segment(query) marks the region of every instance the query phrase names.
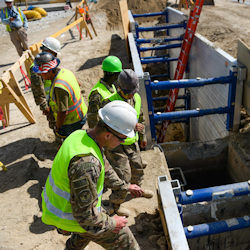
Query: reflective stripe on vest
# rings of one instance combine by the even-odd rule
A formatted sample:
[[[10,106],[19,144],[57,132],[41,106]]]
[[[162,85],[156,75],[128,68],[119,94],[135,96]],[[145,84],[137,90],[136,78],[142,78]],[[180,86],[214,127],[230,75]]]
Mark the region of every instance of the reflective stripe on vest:
[[[74,75],[71,71],[62,68],[56,77],[50,91],[49,106],[50,106],[54,116],[55,120],[57,120],[57,115],[58,109],[57,105],[55,101],[54,88],[56,87],[61,88],[67,92],[68,92],[69,96],[69,102],[68,113],[63,124],[63,125],[72,124],[84,119],[84,117],[87,112],[87,107],[84,102],[83,98],[81,95],[81,93],[79,85]]]
[[[22,23],[24,23],[24,20],[22,15],[21,12],[20,8],[17,8],[13,6],[13,8],[16,8],[18,10]],[[11,30],[10,25],[6,25],[6,31],[11,32]],[[6,8],[6,14],[5,12],[6,18],[8,18],[8,10],[7,9],[9,8]]]
[[[74,156],[89,155],[91,154],[98,159],[102,166],[99,178],[98,177],[97,186],[98,202],[96,207],[100,213],[101,209],[101,204],[104,182],[104,174],[105,174],[103,158],[100,149],[96,143],[87,135],[86,131],[79,130],[72,133],[65,141],[58,152],[53,163],[53,165],[42,194],[42,207],[43,209],[42,220],[45,224],[52,225],[71,232],[81,232],[79,233],[87,232],[77,222],[72,213],[72,209],[70,201],[70,186],[68,176],[68,166],[71,160]]]
[[[117,93],[115,86],[112,83],[112,87],[114,91],[114,93],[110,92],[104,84],[102,84],[99,80],[98,82],[91,90],[88,97],[89,100],[91,93],[96,90],[97,90],[100,95],[101,95],[103,99],[106,99],[113,94]]]

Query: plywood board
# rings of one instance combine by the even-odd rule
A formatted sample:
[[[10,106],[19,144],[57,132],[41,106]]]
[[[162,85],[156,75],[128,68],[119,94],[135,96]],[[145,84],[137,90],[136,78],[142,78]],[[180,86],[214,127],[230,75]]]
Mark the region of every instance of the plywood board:
[[[238,40],[237,60],[237,61],[244,65],[247,69],[247,71],[246,80],[244,80],[243,85],[243,101],[242,103],[245,108],[246,108],[248,116],[249,114],[250,116],[250,47],[242,41]]]

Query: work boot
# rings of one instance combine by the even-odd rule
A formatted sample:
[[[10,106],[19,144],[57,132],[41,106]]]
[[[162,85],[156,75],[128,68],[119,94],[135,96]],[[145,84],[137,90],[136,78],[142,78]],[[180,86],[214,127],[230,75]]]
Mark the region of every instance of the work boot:
[[[115,212],[118,216],[124,216],[129,217],[130,213],[130,211],[128,209],[124,208],[119,205],[114,204],[114,208]]]
[[[142,196],[146,198],[152,198],[154,194],[154,192],[150,190],[143,190],[143,192]]]

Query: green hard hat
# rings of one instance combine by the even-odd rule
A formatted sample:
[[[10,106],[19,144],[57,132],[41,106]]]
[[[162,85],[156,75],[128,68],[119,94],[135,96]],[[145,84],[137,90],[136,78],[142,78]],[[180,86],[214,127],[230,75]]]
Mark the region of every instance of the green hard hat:
[[[121,72],[122,70],[122,64],[119,58],[115,56],[109,56],[105,58],[102,63],[102,67],[103,71],[115,73],[116,72]]]

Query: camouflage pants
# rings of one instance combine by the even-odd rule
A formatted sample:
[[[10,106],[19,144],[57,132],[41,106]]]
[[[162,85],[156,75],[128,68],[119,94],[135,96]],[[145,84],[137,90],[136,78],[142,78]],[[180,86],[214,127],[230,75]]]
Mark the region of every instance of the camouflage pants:
[[[110,164],[113,168],[119,177],[119,178],[123,180],[127,183],[136,184],[140,186],[142,184],[143,176],[143,168],[141,156],[139,146],[137,142],[131,145],[120,145],[114,149],[105,151],[105,155]],[[126,195],[124,192],[116,191],[112,191],[110,198],[111,202],[116,204],[120,204],[124,202]]]
[[[95,235],[91,233],[86,232],[81,234],[73,233],[70,239],[67,240],[66,245],[66,250],[82,250],[87,246],[90,241],[94,241],[96,243],[100,245],[104,248],[110,250],[120,249],[135,250],[139,250],[140,248],[134,236],[128,227],[124,227],[123,229],[119,231],[119,233],[108,232],[104,232],[97,235]]]

